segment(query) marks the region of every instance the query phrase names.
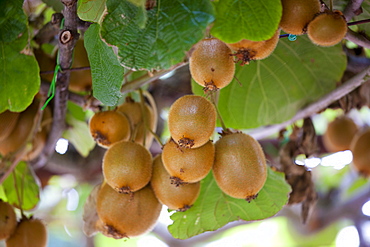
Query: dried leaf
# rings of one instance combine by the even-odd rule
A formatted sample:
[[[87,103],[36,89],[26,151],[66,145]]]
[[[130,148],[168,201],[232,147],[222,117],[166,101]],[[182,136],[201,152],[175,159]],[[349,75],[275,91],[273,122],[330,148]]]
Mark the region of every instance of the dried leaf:
[[[83,230],[86,235],[86,236],[90,237],[94,235],[101,230],[99,226],[102,224],[99,224],[100,220],[96,210],[96,205],[97,197],[101,184],[99,184],[94,187],[86,201],[84,206],[83,217],[84,227],[83,225]]]

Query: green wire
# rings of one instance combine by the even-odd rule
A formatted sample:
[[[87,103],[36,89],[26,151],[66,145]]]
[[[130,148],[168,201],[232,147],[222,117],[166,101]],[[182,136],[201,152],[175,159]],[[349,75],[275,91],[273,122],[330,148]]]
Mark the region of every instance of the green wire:
[[[59,55],[59,51],[58,49],[57,58],[57,64],[54,71],[53,80],[52,78],[51,84],[49,88],[48,94],[47,96],[48,98],[45,103],[42,107],[41,110],[44,110],[50,101],[54,98],[56,89],[56,85],[58,72],[61,72],[62,70],[60,64]],[[64,25],[64,17],[61,22],[60,29],[62,29]]]

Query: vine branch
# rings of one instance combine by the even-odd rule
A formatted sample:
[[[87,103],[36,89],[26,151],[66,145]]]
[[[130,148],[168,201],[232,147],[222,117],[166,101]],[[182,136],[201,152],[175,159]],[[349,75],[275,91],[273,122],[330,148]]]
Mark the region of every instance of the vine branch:
[[[65,6],[63,11],[64,19],[64,27],[62,27],[59,33],[59,41],[58,45],[59,49],[59,59],[57,62],[61,67],[61,71],[58,72],[56,86],[56,90],[54,99],[53,122],[45,147],[40,155],[36,160],[32,162],[33,167],[38,168],[44,166],[51,155],[54,151],[55,145],[66,127],[65,119],[67,102],[69,96],[68,87],[69,83],[70,71],[65,71],[63,70],[68,69],[72,66],[73,51],[75,44],[79,37],[77,30],[78,17],[77,16],[77,0],[62,0],[62,2]]]
[[[343,13],[345,17],[347,22],[351,20],[353,17],[362,13],[361,6],[363,0],[351,0],[347,5],[344,10]]]
[[[370,40],[365,36],[359,33],[357,33],[353,31],[350,29],[349,28],[345,37],[348,40],[362,47],[366,48],[370,48]]]
[[[320,111],[325,109],[332,103],[338,100],[358,87],[362,85],[365,81],[369,79],[370,73],[370,66],[361,72],[350,79],[346,82],[323,97],[317,101],[297,112],[297,114],[290,119],[284,122],[279,124],[273,125],[260,129],[256,129],[248,134],[252,135],[255,139],[262,139],[278,132],[285,127],[301,119],[311,116]]]

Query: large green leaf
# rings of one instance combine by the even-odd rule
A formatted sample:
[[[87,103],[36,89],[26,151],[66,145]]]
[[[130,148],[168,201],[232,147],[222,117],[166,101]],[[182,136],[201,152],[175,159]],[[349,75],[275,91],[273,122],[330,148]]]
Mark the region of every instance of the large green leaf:
[[[11,204],[18,208],[22,208],[24,210],[30,210],[36,207],[40,199],[39,190],[39,184],[35,177],[33,171],[29,168],[27,162],[21,161],[16,167],[12,173],[6,178],[2,185],[7,201]],[[20,198],[22,203],[20,203],[18,198]]]
[[[252,40],[255,41],[266,40],[272,37],[275,32],[278,28],[282,13],[282,6],[280,0],[265,0],[261,1],[239,0],[223,0],[215,2],[215,13],[216,19],[214,25],[211,30],[211,34],[227,43],[234,43],[244,39]]]
[[[246,200],[233,198],[225,194],[220,190],[215,181],[211,172],[201,183],[201,191],[197,200],[191,208],[184,212],[177,212],[170,216],[174,223],[169,226],[169,230],[173,237],[181,239],[186,239],[204,232],[216,230],[229,222],[239,220],[244,220],[248,221],[265,219],[274,215],[287,203],[289,194],[291,190],[290,186],[285,181],[284,173],[274,172],[269,167],[267,180],[264,186],[259,193],[257,198],[248,203]]]
[[[27,18],[22,8],[23,4],[23,0],[16,0],[8,1],[2,0],[0,3],[0,31],[1,29],[0,36],[0,42],[9,42],[13,41],[21,34],[27,30]]]
[[[119,63],[113,49],[105,44],[101,39],[99,33],[100,26],[97,24],[92,24],[86,32],[84,41],[90,63],[92,76],[93,90],[93,95],[104,104],[110,106],[115,106],[122,95],[120,90],[123,80],[124,68]]]
[[[311,103],[332,90],[336,87],[336,83],[339,82],[346,66],[346,57],[343,52],[340,45],[326,48],[317,46],[313,44],[304,36],[299,36],[297,40],[292,42],[285,38],[280,39],[278,46],[271,56],[263,60],[251,62],[249,65],[241,66],[237,66],[235,76],[240,81],[241,85],[235,80],[229,85],[221,90],[218,105],[219,109],[227,127],[241,129],[253,128],[271,124],[279,123],[287,120],[294,116],[297,111],[307,104]],[[193,82],[193,89],[196,94],[204,94]]]
[[[79,17],[83,20],[93,22],[99,22],[100,19],[104,12],[106,0],[79,0],[78,3],[78,8],[77,12]]]
[[[28,36],[26,32],[19,38],[12,42],[0,42],[0,112],[8,109],[12,111],[19,112],[25,110],[31,103],[35,94],[39,91],[40,84],[39,67],[34,55],[27,55],[27,50],[24,50],[28,41]]]
[[[181,0],[177,1],[163,0],[157,0],[154,8],[147,11],[147,21],[144,28],[140,28],[140,8],[126,0],[119,1],[107,0],[108,13],[103,20],[101,34],[107,43],[117,46],[121,64],[128,68],[153,70],[154,69],[166,69],[177,63],[181,62],[185,57],[185,53],[204,36],[205,29],[209,23],[213,21],[213,8],[209,0]]]

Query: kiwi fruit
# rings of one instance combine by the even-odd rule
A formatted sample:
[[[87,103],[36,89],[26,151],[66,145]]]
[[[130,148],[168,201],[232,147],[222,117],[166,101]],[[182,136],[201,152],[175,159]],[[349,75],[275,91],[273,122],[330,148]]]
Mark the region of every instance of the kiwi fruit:
[[[212,168],[214,160],[215,154],[215,148],[212,142],[213,141],[209,141],[201,147],[191,149],[183,147],[178,146],[172,139],[164,145],[162,153],[162,160],[165,168],[171,176],[172,183],[178,186],[179,185],[185,183],[193,183],[197,182],[206,177],[209,172]]]
[[[69,89],[74,92],[86,92],[91,91],[92,87],[92,79],[91,72],[90,68],[85,70],[81,70],[71,71],[70,76],[70,78]],[[73,68],[89,67],[90,65],[87,52],[84,46],[84,41],[83,39],[79,39],[76,43],[75,47],[74,48],[74,57],[72,67]]]
[[[170,108],[168,116],[168,125],[170,133],[172,137],[180,147],[195,148],[199,147],[207,143],[214,131],[216,122],[216,115],[217,117],[215,106],[210,101],[203,97],[194,95],[185,95],[175,101]]]
[[[184,212],[192,206],[198,197],[200,192],[200,182],[184,184],[180,186],[175,186],[171,181],[171,176],[164,167],[162,160],[161,153],[154,158],[153,163],[153,172],[151,180],[151,185],[156,196],[158,200],[172,210],[176,210]]]
[[[295,35],[300,35],[304,33],[307,26],[310,21],[314,18],[317,13],[319,13],[321,8],[319,0],[281,0],[283,10],[282,17],[280,21],[279,26],[284,32]]]
[[[0,154],[4,156],[10,153],[16,152],[19,149],[25,144],[33,129],[34,125],[34,120],[38,110],[38,106],[39,102],[38,100],[34,100],[28,108],[24,111],[19,114],[18,120],[11,133],[5,139],[0,142]]]
[[[145,147],[150,148],[154,137],[146,127],[144,121],[143,112],[144,112],[148,126],[155,133],[157,125],[158,118],[157,120],[157,115],[155,105],[151,107],[149,104],[145,103],[143,110],[140,102],[135,102],[131,97],[127,97],[125,102],[117,107],[117,111],[123,113],[128,119],[130,123],[131,132],[132,138],[136,143],[143,144],[145,141]],[[154,101],[151,102],[154,104]]]
[[[197,43],[193,51],[189,60],[189,67],[192,78],[200,85],[204,87],[204,91],[212,91],[223,88],[229,84],[232,80],[234,76],[235,70],[235,65],[231,56],[230,58],[231,51],[229,47],[223,42],[218,39],[214,38],[204,39]]]
[[[90,120],[89,126],[91,135],[97,143],[99,145],[106,148],[117,142],[122,140],[127,141],[130,136],[130,125],[129,121],[126,116],[118,111],[114,110],[109,110],[111,111],[98,112],[94,114]]]
[[[16,228],[17,224],[16,213],[15,215],[14,209],[9,203],[5,202],[0,199],[0,240],[3,240],[9,238],[13,233]]]
[[[334,11],[328,11],[321,13],[314,18],[308,25],[307,29],[307,33],[309,38],[313,43],[317,45],[326,47],[335,45],[339,43],[345,36],[347,32],[347,24],[344,16],[341,11],[336,10]]]
[[[8,110],[4,111],[5,112],[0,113],[0,142],[7,138],[13,130],[18,120],[20,114],[17,112],[12,112]]]
[[[228,44],[227,45],[231,50],[235,52],[231,55],[236,57],[235,63],[241,61],[241,65],[249,64],[250,61],[255,60],[261,60],[270,56],[275,49],[279,41],[279,37],[280,29],[278,29],[270,39],[262,41],[253,41],[244,39],[236,43]]]
[[[334,120],[328,124],[327,128],[323,136],[323,143],[326,149],[330,152],[337,152],[351,149],[350,148],[351,142],[353,138],[356,134],[358,130],[357,126],[352,119],[348,117],[343,115],[343,116],[338,117]]]
[[[103,163],[102,168],[104,177],[107,183],[118,192],[123,193],[132,193],[142,188],[149,183],[152,173],[152,157],[150,152],[143,146],[134,142],[128,141],[121,141],[112,145],[106,152],[103,158]]]
[[[46,247],[48,242],[47,231],[45,224],[39,219],[31,218],[30,219],[24,218],[18,224],[13,234],[6,241],[6,247]]]
[[[353,159],[352,163],[353,165],[360,174],[366,177],[370,177],[370,128],[366,129],[358,132],[353,139],[350,146],[350,150],[352,151]]]
[[[45,146],[47,139],[49,133],[51,129],[52,120],[52,114],[51,109],[48,105],[44,110],[43,112],[42,119],[40,124],[39,129],[35,134],[32,140],[32,146],[30,150],[26,153],[22,159],[26,161],[29,161],[34,159],[39,156]]]
[[[216,182],[221,190],[226,194],[232,197],[246,200],[249,202],[257,197],[258,193],[264,185],[267,178],[267,168],[265,156],[259,143],[252,136],[240,132],[235,133],[226,133],[216,142],[215,147],[216,151],[213,169],[213,174]]]
[[[101,232],[106,236],[118,239],[135,237],[143,234],[151,230],[155,224],[159,216],[162,206],[156,197],[152,189],[149,185],[131,194],[122,194],[118,193],[107,184],[103,184],[98,193],[96,205],[98,215],[102,223]]]

